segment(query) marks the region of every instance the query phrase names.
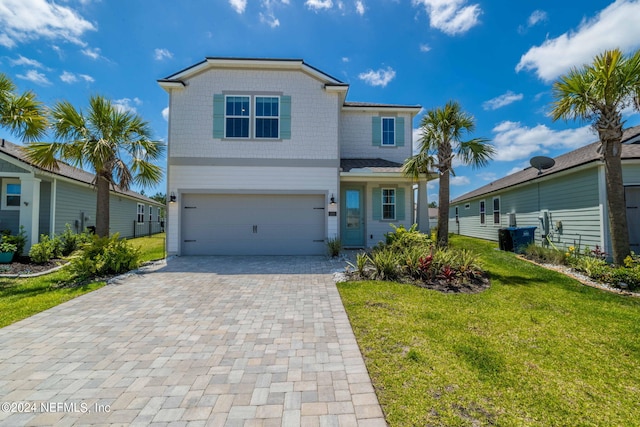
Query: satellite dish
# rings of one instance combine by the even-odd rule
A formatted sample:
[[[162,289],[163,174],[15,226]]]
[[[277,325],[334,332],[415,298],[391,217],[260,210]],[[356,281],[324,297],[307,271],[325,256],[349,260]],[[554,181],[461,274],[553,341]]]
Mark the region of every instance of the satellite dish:
[[[530,159],[530,163],[532,167],[538,169],[538,175],[542,174],[544,170],[551,168],[555,165],[555,161],[551,158],[544,156],[536,156]]]

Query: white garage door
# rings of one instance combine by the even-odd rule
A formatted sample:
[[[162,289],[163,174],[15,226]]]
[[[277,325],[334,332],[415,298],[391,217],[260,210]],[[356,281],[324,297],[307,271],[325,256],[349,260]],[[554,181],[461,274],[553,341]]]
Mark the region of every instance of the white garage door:
[[[324,195],[220,195],[186,194],[182,196],[181,213],[181,242],[183,255],[317,255],[326,253]]]

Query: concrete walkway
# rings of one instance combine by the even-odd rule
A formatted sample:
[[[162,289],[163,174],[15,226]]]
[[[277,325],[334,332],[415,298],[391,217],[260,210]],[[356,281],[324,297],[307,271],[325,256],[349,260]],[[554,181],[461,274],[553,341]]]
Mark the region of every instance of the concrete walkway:
[[[173,259],[156,271],[132,276],[0,330],[0,426],[35,425],[105,425],[318,426],[387,426],[331,274],[342,267],[322,257],[190,257]]]

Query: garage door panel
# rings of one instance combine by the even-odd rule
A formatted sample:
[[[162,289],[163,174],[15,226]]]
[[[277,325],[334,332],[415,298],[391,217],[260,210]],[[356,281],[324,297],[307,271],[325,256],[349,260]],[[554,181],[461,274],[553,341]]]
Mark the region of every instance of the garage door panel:
[[[182,197],[183,203],[181,223],[182,239],[182,255],[301,255],[322,254],[326,252],[325,239],[325,223],[324,196],[314,195],[217,195],[187,194]]]

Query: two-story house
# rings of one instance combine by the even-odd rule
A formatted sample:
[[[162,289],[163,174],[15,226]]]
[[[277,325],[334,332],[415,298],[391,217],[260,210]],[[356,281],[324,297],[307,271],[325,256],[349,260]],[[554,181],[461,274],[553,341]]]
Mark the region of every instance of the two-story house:
[[[402,162],[412,154],[412,120],[421,106],[395,105],[349,102],[345,100],[349,85],[299,60],[279,59],[208,58],[158,82],[169,93],[168,186],[167,250],[170,255],[257,255],[326,254],[328,238],[340,238],[344,247],[372,247],[392,230],[389,224],[411,226],[417,220],[422,229],[428,229],[425,180],[420,182],[418,208],[414,210],[413,182],[401,173]]]

